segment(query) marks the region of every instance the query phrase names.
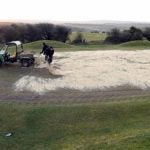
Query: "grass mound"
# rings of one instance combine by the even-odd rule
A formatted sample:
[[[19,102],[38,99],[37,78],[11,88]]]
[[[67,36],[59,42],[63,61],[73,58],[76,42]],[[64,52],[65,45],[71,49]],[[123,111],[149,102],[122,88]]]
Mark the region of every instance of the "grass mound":
[[[119,45],[122,47],[138,47],[136,48],[140,47],[144,47],[147,48],[145,47],[150,48],[150,41],[144,40],[138,40],[136,41],[127,42]]]
[[[150,118],[149,120],[150,112],[150,98],[146,98],[144,101],[141,97],[139,100],[114,102],[101,103],[97,104],[93,104],[67,105],[58,106],[50,105],[26,105],[22,104],[18,105],[14,104],[0,104],[0,145],[1,149],[6,150],[10,149],[13,150],[17,150],[21,149],[26,150],[30,149],[34,150],[41,149],[50,149],[57,150],[61,149],[72,150],[80,149],[84,150],[91,149],[96,150],[103,149],[105,150],[120,149],[124,150],[129,149],[138,149],[143,150],[150,149],[150,143],[149,145],[150,135]],[[6,132],[13,132],[13,136],[9,137],[5,137]]]
[[[42,43],[44,42],[48,44],[49,45],[53,46],[55,48],[71,48],[74,46],[61,42],[57,41],[45,40],[39,40],[41,41],[37,41],[29,43],[24,44],[24,49],[42,49]]]

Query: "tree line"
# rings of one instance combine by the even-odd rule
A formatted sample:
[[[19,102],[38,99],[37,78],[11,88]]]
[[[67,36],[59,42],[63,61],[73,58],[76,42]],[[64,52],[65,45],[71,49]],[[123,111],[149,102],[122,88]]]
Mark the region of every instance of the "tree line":
[[[106,43],[118,44],[121,43],[131,41],[139,40],[143,40],[144,38],[150,41],[150,28],[146,28],[142,30],[138,28],[134,27],[131,27],[127,30],[120,31],[119,29],[115,28],[111,30],[108,34],[108,36],[105,40]]]
[[[37,24],[14,24],[2,26],[0,28],[0,42],[5,42],[19,40],[23,42],[24,43],[31,42],[39,40],[54,40],[64,42],[66,42],[68,38],[69,33],[70,35],[71,30],[70,28],[58,25],[55,25],[47,23],[41,23]]]

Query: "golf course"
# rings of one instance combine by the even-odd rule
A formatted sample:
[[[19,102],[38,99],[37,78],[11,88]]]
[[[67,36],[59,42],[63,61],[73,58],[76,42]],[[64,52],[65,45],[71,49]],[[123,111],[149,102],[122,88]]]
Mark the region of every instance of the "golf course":
[[[0,150],[150,150],[150,1],[146,0],[71,0],[5,0],[1,0],[0,17]]]
[[[106,37],[106,33],[84,33],[85,40],[89,42],[83,45],[77,44],[66,43],[50,40],[41,40],[24,44],[24,52],[29,52],[33,54],[37,57],[37,64],[26,68],[17,63],[11,64],[4,64],[0,69],[0,149],[3,150],[76,150],[131,150],[146,150],[150,149],[150,75],[150,42],[146,40],[133,41],[120,44],[107,44],[103,42]],[[53,62],[50,66],[42,62],[44,57],[39,54],[42,48],[43,42],[54,47],[55,50]],[[73,32],[70,38],[73,39],[75,35]]]

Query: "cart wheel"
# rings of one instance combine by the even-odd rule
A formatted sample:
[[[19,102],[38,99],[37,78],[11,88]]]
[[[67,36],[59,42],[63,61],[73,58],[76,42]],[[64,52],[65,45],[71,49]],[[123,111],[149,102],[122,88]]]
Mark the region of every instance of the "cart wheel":
[[[30,66],[30,62],[27,60],[22,60],[21,65],[23,67],[29,67]]]
[[[0,67],[2,67],[3,63],[0,59]]]

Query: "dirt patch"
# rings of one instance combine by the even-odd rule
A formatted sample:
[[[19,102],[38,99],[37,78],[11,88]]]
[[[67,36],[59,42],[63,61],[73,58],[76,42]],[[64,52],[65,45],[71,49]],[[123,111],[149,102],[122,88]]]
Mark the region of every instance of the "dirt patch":
[[[25,103],[23,102],[32,103],[51,103],[55,104],[72,103],[79,103],[94,102],[98,102],[124,99],[126,98],[128,99],[133,97],[150,96],[150,90],[143,90],[135,88],[128,86],[121,86],[123,87],[112,88],[105,90],[96,90],[88,91],[88,92],[76,90],[66,89],[61,89],[53,91],[50,91],[44,94],[45,95],[40,95],[36,93],[26,91],[18,92],[11,91],[9,92],[5,91],[1,93],[0,94],[1,99],[0,100],[2,102],[16,102]]]

